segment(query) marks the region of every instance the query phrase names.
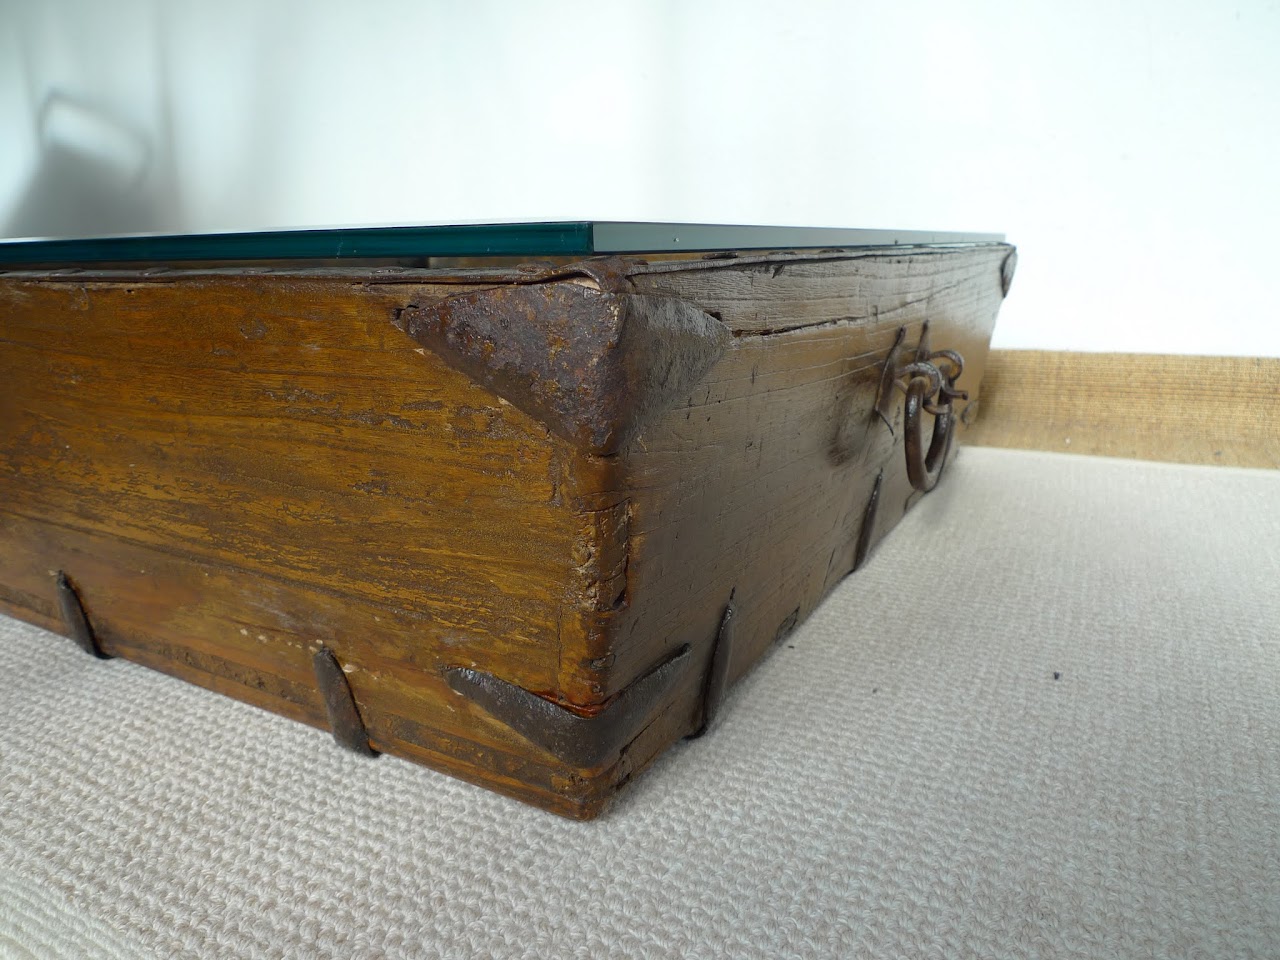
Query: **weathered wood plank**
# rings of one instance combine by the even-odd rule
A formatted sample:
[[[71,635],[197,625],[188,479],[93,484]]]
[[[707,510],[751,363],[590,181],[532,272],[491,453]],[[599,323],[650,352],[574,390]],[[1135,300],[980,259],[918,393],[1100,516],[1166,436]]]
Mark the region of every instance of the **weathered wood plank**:
[[[1003,243],[963,248],[921,248],[888,252],[834,253],[819,257],[757,257],[690,263],[654,263],[630,278],[638,291],[685,298],[720,318],[737,335],[762,335],[822,324],[905,324],[927,312],[951,318],[951,322],[981,325],[1003,295],[1000,284],[1001,268],[1012,249]]]
[[[736,648],[729,676],[736,677],[811,611],[826,592],[853,569],[865,508],[878,474],[883,473],[881,501],[869,542],[882,538],[917,495],[908,485],[902,448],[902,403],[895,401],[890,425],[873,413],[884,362],[900,326],[914,345],[927,319],[933,347],[958,349],[967,359],[960,385],[977,396],[989,337],[1002,296],[998,267],[1004,251],[986,251],[962,282],[952,269],[929,269],[935,288],[922,281],[912,260],[892,266],[877,260],[866,286],[886,285],[894,269],[910,280],[911,297],[896,298],[881,290],[887,302],[899,302],[890,320],[851,319],[811,324],[791,323],[795,291],[785,272],[724,280],[708,298],[694,300],[705,309],[730,309],[718,289],[752,286],[757,300],[729,322],[745,325],[733,348],[693,394],[631,446],[624,481],[631,508],[630,606],[620,618],[613,652],[623,678],[632,674],[641,650],[672,649],[687,642],[708,659],[722,606],[734,595]],[[824,262],[825,285],[857,287],[867,261]]]

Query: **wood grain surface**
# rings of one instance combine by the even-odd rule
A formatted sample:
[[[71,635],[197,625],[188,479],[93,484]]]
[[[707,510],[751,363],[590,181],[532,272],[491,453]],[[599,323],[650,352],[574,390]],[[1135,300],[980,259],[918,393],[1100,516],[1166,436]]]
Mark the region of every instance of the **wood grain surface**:
[[[404,336],[387,319],[412,292],[404,287],[381,292],[340,279],[221,275],[203,278],[161,275],[153,280],[6,283],[0,402],[7,440],[0,455],[5,497],[0,505],[0,593],[10,610],[53,618],[52,569],[71,571],[106,650],[317,725],[328,726],[309,658],[322,643],[340,656],[377,748],[400,752],[526,794],[531,787],[555,795],[552,777],[567,774],[465,741],[438,665],[452,660],[499,672],[534,690],[559,690],[559,645],[587,629],[569,622],[592,576],[579,542],[595,533],[575,515],[577,451]]]
[[[999,350],[991,353],[978,414],[962,433],[965,443],[1159,461],[1264,468],[1280,468],[1280,432],[1274,412],[1280,396],[1280,358],[1256,358]]]
[[[904,470],[901,403],[883,418],[874,410],[890,348],[901,333],[914,348],[927,321],[931,346],[965,353],[964,386],[976,394],[1011,248],[998,246],[865,251],[466,269],[113,271],[0,274],[0,419],[0,608],[64,633],[54,584],[59,570],[70,574],[103,649],[320,727],[330,725],[311,659],[323,646],[340,664],[373,749],[407,757],[570,816],[589,817],[666,746],[696,729],[718,624],[731,598],[737,610],[729,675],[736,678],[800,621],[853,566],[859,540],[880,539],[915,499]],[[539,712],[563,710],[592,723],[622,714],[631,727],[594,741],[610,746],[583,765],[521,733],[448,677],[459,670],[535,695]],[[661,703],[627,696],[665,663]],[[864,531],[867,500],[880,477],[879,508]]]

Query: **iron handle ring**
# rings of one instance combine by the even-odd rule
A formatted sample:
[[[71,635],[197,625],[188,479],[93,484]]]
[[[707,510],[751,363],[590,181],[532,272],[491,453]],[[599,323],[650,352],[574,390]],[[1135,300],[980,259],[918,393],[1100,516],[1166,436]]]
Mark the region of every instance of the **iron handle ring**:
[[[927,492],[935,487],[944,469],[953,442],[956,418],[953,406],[954,399],[967,399],[967,392],[955,389],[955,382],[963,371],[963,359],[957,351],[943,350],[928,354],[927,359],[919,359],[903,368],[901,372],[908,377],[904,387],[904,447],[909,481],[915,490]],[[926,450],[923,435],[922,412],[932,414],[934,419],[931,437]],[[941,359],[949,369],[945,372],[933,363]]]
[[[933,489],[941,475],[953,439],[955,419],[949,402],[936,408],[931,439],[926,452],[924,444],[921,411],[929,405],[926,391],[927,379],[915,378],[908,384],[904,409],[905,431],[904,441],[908,478],[913,488],[924,493]]]

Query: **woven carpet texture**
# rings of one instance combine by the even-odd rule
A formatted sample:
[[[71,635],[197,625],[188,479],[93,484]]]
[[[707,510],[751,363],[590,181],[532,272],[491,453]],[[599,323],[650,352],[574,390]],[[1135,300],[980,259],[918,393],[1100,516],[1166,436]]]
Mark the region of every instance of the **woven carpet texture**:
[[[673,748],[599,821],[580,825],[392,758],[362,759],[338,749],[329,736],[121,661],[97,662],[57,635],[0,619],[0,956],[7,958],[447,958],[1280,957],[1280,474],[966,447],[943,482],[823,606],[735,688],[711,735]]]

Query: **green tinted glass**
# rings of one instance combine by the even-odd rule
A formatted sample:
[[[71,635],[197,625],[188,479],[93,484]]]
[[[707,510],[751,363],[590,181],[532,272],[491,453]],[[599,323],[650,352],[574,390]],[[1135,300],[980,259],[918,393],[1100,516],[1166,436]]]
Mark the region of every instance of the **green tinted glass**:
[[[383,259],[442,257],[517,257],[588,256],[597,254],[764,249],[768,250],[915,244],[991,242],[1002,240],[1002,235],[825,228],[573,221],[569,222],[402,226],[179,235],[140,235],[67,239],[16,240],[0,242],[0,265],[124,262]]]

